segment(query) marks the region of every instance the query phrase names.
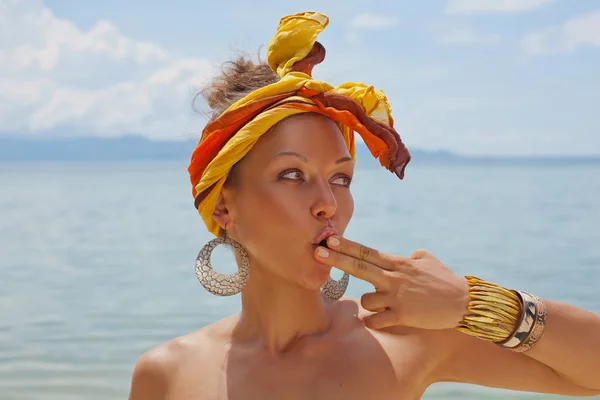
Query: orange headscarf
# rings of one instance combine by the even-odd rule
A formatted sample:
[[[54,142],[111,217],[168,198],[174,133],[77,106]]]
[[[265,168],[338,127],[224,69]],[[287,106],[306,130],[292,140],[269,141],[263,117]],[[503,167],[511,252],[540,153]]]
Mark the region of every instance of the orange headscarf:
[[[329,24],[328,16],[315,12],[305,12],[281,18],[275,35],[270,42],[267,53],[268,64],[279,77],[279,81],[254,91],[233,104],[216,119],[208,124],[203,131],[199,143],[193,153],[188,170],[193,188],[194,204],[210,232],[219,237],[222,228],[212,219],[219,194],[231,168],[247,154],[262,135],[280,121],[292,115],[309,112],[323,114],[337,121],[351,156],[355,158],[354,132],[359,133],[374,157],[378,158],[383,166],[403,180],[405,167],[412,158],[394,128],[390,106],[383,92],[361,83],[347,82],[335,88],[325,82],[312,79],[312,68],[325,59],[325,49],[315,38]]]

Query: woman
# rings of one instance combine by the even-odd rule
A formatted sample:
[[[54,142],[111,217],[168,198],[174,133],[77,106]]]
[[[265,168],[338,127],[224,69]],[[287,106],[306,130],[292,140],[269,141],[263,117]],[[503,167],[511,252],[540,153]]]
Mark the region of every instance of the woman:
[[[354,167],[354,132],[358,132],[384,167],[402,178],[410,156],[393,127],[389,106],[383,93],[361,84],[348,83],[336,88],[312,78],[312,67],[324,60],[325,50],[315,39],[329,21],[320,13],[302,13],[283,18],[267,52],[268,66],[239,60],[204,92],[215,117],[206,127],[189,167],[196,207],[210,232],[218,236],[199,252],[196,268],[198,279],[213,295],[241,294],[242,312],[159,346],[142,355],[134,370],[130,399],[418,399],[430,384],[447,380],[517,390],[583,396],[600,395],[600,316],[563,304],[542,300],[527,292],[512,291],[473,277],[458,277],[426,251],[418,251],[409,258],[385,254],[342,238],[354,210],[350,188]],[[240,271],[232,276],[218,274],[210,264],[210,251],[223,242],[234,247]],[[359,300],[341,299],[350,274],[372,283],[377,290]],[[338,283],[328,277],[332,265],[346,272]]]

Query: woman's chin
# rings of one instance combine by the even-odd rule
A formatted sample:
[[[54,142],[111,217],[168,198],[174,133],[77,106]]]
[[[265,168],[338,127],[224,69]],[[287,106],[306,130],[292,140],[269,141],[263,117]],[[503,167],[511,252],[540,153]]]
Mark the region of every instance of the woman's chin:
[[[328,280],[332,266],[326,263],[320,261],[314,257],[314,253],[310,253],[307,258],[307,260],[300,263],[300,267],[302,270],[304,284],[307,288],[316,289],[321,288]]]
[[[326,283],[330,275],[330,272],[332,267],[328,265],[319,262],[315,260],[316,268],[312,269],[308,274],[305,280],[310,287],[315,289],[320,288]]]

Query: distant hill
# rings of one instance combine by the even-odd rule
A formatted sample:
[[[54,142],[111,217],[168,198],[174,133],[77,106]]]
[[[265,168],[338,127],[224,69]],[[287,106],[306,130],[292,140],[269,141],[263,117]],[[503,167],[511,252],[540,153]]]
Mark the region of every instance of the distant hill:
[[[83,137],[77,138],[30,138],[0,135],[0,161],[107,161],[180,160],[184,161],[188,160],[197,143],[197,139],[178,141],[154,141],[138,136],[126,136],[115,138]],[[371,166],[379,167],[379,162],[373,158],[365,144],[360,143],[357,148],[357,159],[363,167]],[[448,152],[430,152],[415,150],[410,150],[414,159],[452,159],[458,157]]]
[[[0,135],[0,162],[29,162],[52,161],[76,162],[145,161],[178,161],[187,162],[197,143],[197,139],[193,139],[177,141],[155,141],[139,136],[132,135],[113,138],[88,137],[70,138],[50,138],[4,135]],[[600,155],[584,156],[535,156],[523,157],[513,156],[491,157],[487,156],[483,157],[464,156],[445,151],[429,151],[410,148],[414,162],[446,162],[532,164],[541,164],[546,165],[570,163],[600,163]],[[361,168],[380,168],[379,161],[371,156],[369,149],[360,141],[357,147],[357,165]]]
[[[77,138],[28,138],[6,137],[0,136],[0,161],[117,161],[140,160],[183,160],[190,157],[197,141],[152,141],[139,136],[126,136],[115,138],[83,137]]]

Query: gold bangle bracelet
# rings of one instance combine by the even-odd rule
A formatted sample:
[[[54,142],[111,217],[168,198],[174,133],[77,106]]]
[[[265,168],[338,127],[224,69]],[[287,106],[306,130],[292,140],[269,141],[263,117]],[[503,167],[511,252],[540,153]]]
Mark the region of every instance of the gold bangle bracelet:
[[[517,292],[472,276],[465,276],[469,286],[469,295],[471,299],[468,306],[470,314],[466,315],[455,329],[461,332],[478,338],[496,343],[501,343],[507,341],[513,334],[521,322],[519,316],[522,307],[520,298]]]

